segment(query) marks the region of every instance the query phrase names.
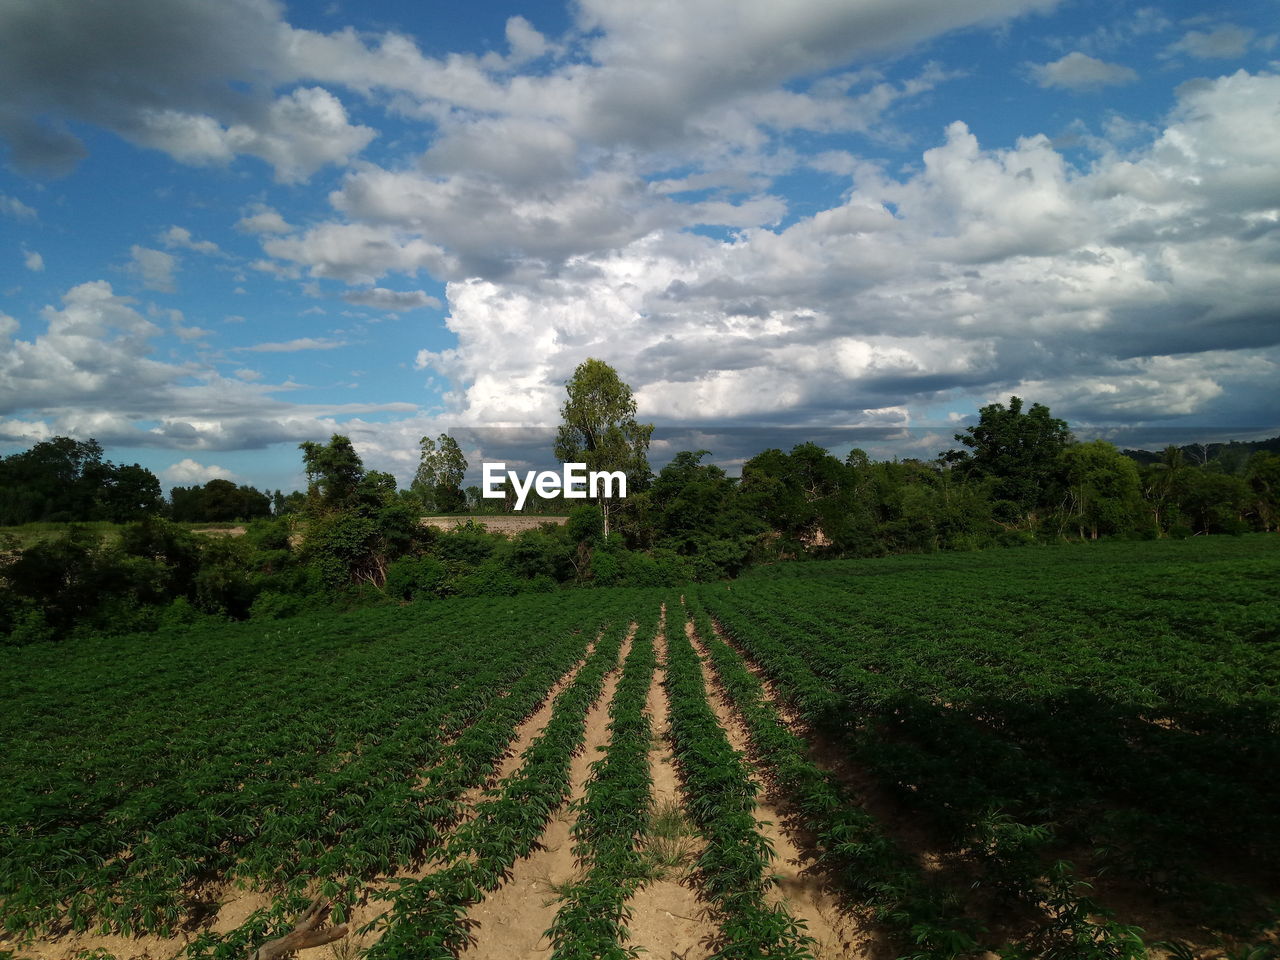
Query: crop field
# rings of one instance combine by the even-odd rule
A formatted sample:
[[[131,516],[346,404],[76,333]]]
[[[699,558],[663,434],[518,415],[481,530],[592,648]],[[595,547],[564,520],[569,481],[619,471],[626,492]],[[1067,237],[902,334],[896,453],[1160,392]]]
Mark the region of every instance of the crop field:
[[[297,929],[303,957],[319,960],[466,958],[815,958],[861,957],[1248,958],[1276,956],[1280,874],[1280,541],[1256,536],[779,564],[730,582],[664,590],[583,589],[505,598],[461,599],[0,650],[0,958],[249,960],[257,949]]]

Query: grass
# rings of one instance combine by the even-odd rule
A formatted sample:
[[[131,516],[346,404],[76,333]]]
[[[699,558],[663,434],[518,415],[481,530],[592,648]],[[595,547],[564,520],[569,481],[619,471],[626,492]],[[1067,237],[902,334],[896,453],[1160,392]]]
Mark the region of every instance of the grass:
[[[118,541],[121,531],[125,524],[108,521],[88,521],[79,523],[59,522],[38,522],[20,525],[0,526],[0,546],[7,541],[13,542],[12,550],[23,550],[38,542],[54,539],[63,535],[73,526],[86,528],[110,544]],[[246,525],[248,521],[225,521],[221,522],[180,522],[177,526],[194,531],[222,530]]]
[[[681,806],[676,800],[664,800],[654,806],[650,814],[649,825],[642,847],[642,854],[647,876],[651,879],[662,879],[674,873],[682,874],[693,862],[696,855],[696,831],[685,815]]]

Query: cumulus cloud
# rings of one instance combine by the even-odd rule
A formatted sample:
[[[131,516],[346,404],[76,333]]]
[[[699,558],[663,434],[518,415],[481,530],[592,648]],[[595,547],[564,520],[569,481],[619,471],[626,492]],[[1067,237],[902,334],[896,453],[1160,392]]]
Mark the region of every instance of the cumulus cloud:
[[[267,205],[258,203],[251,207],[252,212],[247,214],[236,223],[236,228],[242,232],[254,234],[283,234],[291,232],[293,228],[288,224],[279,212]]]
[[[437,306],[419,276],[445,281],[453,348],[418,351],[416,367],[452,381],[441,416],[447,424],[553,423],[566,379],[583,356],[603,356],[636,388],[643,415],[670,422],[805,423],[817,428],[910,426],[908,409],[1032,391],[1097,419],[1221,414],[1265,393],[1278,363],[1274,300],[1280,198],[1280,79],[1242,72],[1185,84],[1159,127],[1111,116],[1087,168],[1039,134],[996,149],[959,119],[936,133],[910,166],[882,166],[843,148],[804,153],[825,134],[857,132],[894,145],[894,113],[952,79],[941,66],[887,80],[869,61],[956,28],[997,23],[1051,6],[1034,0],[868,2],[716,0],[637,5],[582,0],[569,33],[553,42],[520,17],[507,22],[507,54],[427,56],[404,35],[296,30],[269,0],[173,1],[180,14],[141,0],[121,0],[102,36],[91,35],[100,14],[56,0],[0,14],[0,26],[31,37],[31,51],[0,65],[7,96],[0,123],[20,165],[52,167],[73,161],[79,148],[57,119],[94,123],[189,163],[229,163],[242,154],[263,158],[285,182],[340,164],[327,219],[247,205],[234,226],[261,243],[263,258],[246,265],[319,296],[321,278],[348,284],[347,302],[388,310]],[[320,408],[280,403],[247,367],[228,379],[198,365],[162,364],[146,356],[151,333],[129,333],[133,308],[107,288],[105,297],[49,312],[50,333],[15,351],[67,376],[31,423],[63,423],[72,401],[98,403],[103,429],[191,450],[320,437],[341,418],[362,451],[399,465],[434,421],[411,406],[340,405]],[[1043,86],[1080,91],[1135,80],[1133,69],[1111,62],[1121,41],[1169,26],[1149,9],[1110,47],[1099,36],[1029,74]],[[430,126],[431,140],[420,156],[358,161],[374,131],[353,122],[342,99],[353,92]],[[843,179],[839,201],[789,206],[771,184],[807,166]],[[150,289],[173,289],[174,254],[135,246],[132,269]],[[342,333],[239,348],[263,353],[339,349]],[[125,401],[108,401],[91,364],[110,362],[130,381]],[[1230,50],[1233,34],[1214,31],[1179,40],[1178,52]],[[110,350],[92,356],[68,330],[97,322]],[[162,246],[196,252],[206,242],[170,229]],[[199,43],[169,25],[188,13]]]
[[[23,247],[23,260],[25,268],[30,271],[37,272],[42,272],[45,267],[44,261],[42,256],[39,252],[27,249]]]
[[[438,298],[427,294],[423,290],[400,291],[379,287],[350,291],[342,296],[345,301],[353,304],[398,312],[427,307],[439,309],[442,305]]]
[[[1136,81],[1138,74],[1132,69],[1122,65],[1105,62],[1075,50],[1054,62],[1032,66],[1032,73],[1040,86],[1048,88],[1061,88],[1076,91],[1093,91],[1106,86],[1128,84]]]
[[[188,229],[174,225],[162,233],[159,238],[163,245],[168,248],[181,248],[208,255],[217,255],[223,253],[215,242],[205,240],[201,241],[196,240]]]
[[[564,381],[584,356],[604,357],[634,386],[644,414],[664,421],[858,423],[866,410],[935,402],[958,393],[991,399],[1018,389],[1111,422],[1231,409],[1228,389],[1257,400],[1280,365],[1280,334],[1270,291],[1280,279],[1274,251],[1280,174],[1280,77],[1242,73],[1181,88],[1178,104],[1157,136],[1125,157],[1112,153],[1087,170],[1074,169],[1044,136],[1023,138],[1013,149],[986,149],[962,122],[950,125],[944,141],[924,152],[920,170],[900,180],[868,164],[858,165],[846,201],[780,229],[750,228],[728,243],[661,229],[611,251],[578,258],[555,275],[453,281],[446,286],[456,349],[418,352],[417,365],[461,384],[450,400],[463,424],[554,423]],[[1087,384],[1087,390],[1047,389],[1058,382]]]
[[[186,0],[162,4],[147,0],[125,0],[107,5],[85,5],[69,0],[49,0],[36,4],[9,4],[0,9],[0,34],[12,39],[0,64],[0,85],[7,93],[0,113],[0,135],[9,141],[16,165],[30,172],[65,173],[86,153],[83,144],[65,127],[68,120],[99,125],[141,146],[162,150],[186,164],[226,163],[239,154],[254,155],[273,165],[280,181],[300,181],[324,164],[344,162],[370,142],[375,131],[349,122],[343,104],[327,89],[299,84],[307,72],[290,54],[297,32],[281,20],[281,7],[270,0],[233,0],[215,4]]]
[[[194,450],[258,449],[275,443],[313,439],[346,429],[345,419],[371,413],[406,415],[417,410],[412,404],[299,404],[276,398],[277,387],[222,377],[213,369],[196,362],[170,363],[154,358],[152,342],[163,331],[137,309],[134,299],[117,294],[106,281],[97,281],[74,286],[63,295],[60,306],[42,310],[43,332],[26,339],[18,338],[19,326],[13,319],[0,314],[0,439],[27,441],[56,435],[93,436],[106,445],[147,446]]]
[[[1232,24],[1225,24],[1208,32],[1190,31],[1177,41],[1166,48],[1166,55],[1185,54],[1198,59],[1233,59],[1243,56],[1253,39],[1255,31]]]
[[[126,269],[140,278],[144,288],[161,292],[173,293],[176,289],[175,274],[178,264],[178,258],[163,251],[143,247],[135,244],[131,248],[131,259]]]
[[[236,476],[233,472],[217,465],[204,465],[191,458],[185,458],[165,468],[160,475],[169,483],[177,485],[202,485],[213,479],[233,480]]]

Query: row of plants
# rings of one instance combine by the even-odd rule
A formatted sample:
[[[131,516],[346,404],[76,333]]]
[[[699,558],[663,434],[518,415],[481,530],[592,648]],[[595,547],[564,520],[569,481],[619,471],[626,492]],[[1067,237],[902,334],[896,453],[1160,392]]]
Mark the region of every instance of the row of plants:
[[[392,904],[387,912],[364,928],[366,933],[379,928],[383,935],[366,953],[367,960],[442,960],[455,956],[473,942],[467,910],[506,879],[515,863],[533,850],[553,813],[567,801],[570,790],[570,762],[583,745],[588,710],[601,696],[607,674],[615,669],[627,630],[623,620],[608,629],[574,679],[556,698],[551,719],[523,755],[520,770],[491,790],[450,838],[437,859],[445,866],[422,879],[395,879],[375,896]]]
[[[639,954],[638,948],[628,945],[629,901],[646,876],[641,844],[648,828],[652,803],[649,761],[652,733],[645,707],[656,664],[653,635],[661,628],[655,611],[640,620],[609,709],[609,743],[605,756],[591,764],[592,774],[575,809],[574,854],[586,874],[563,893],[554,923],[546,933],[553,945],[552,960],[629,960]]]
[[[928,883],[910,857],[838,778],[813,761],[811,744],[786,726],[759,679],[719,635],[697,596],[687,596],[689,616],[723,691],[747,729],[753,752],[776,792],[797,815],[802,828],[811,834],[820,853],[819,863],[840,880],[843,890],[910,948],[905,955],[913,960],[949,960],[977,951],[975,924],[967,918],[953,893]]]
[[[750,775],[747,759],[734,750],[708,701],[702,666],[683,630],[683,616],[675,616],[679,604],[667,604],[675,625],[667,631],[664,685],[670,705],[669,735],[688,810],[706,842],[692,875],[702,896],[715,908],[720,930],[712,957],[718,960],[746,960],[763,957],[812,959],[811,938],[782,902],[768,903],[767,894],[776,881],[770,870],[774,850],[756,823],[757,785]]]
[[[785,699],[816,732],[844,745],[913,811],[934,826],[951,849],[964,849],[982,864],[981,882],[1008,899],[1008,909],[1017,909],[1031,921],[1033,927],[1003,953],[1018,957],[1025,948],[1037,955],[1051,954],[1083,958],[1142,958],[1146,950],[1135,928],[1118,924],[1088,895],[1089,887],[1064,859],[1049,856],[1056,836],[1050,823],[1022,820],[1001,810],[1001,793],[987,794],[989,805],[976,815],[965,800],[973,794],[970,778],[987,760],[973,739],[949,742],[946,751],[928,752],[895,735],[892,725],[862,711],[838,688],[832,689],[829,663],[816,653],[823,645],[822,638],[790,629],[764,607],[752,605],[749,614],[710,591],[702,597],[736,645],[764,669]]]
[[[1280,849],[1270,772],[1280,763],[1276,733],[1280,728],[1280,650],[1264,638],[1278,598],[1266,553],[1246,543],[1220,543],[1170,563],[1172,545],[1158,545],[1142,556],[1118,543],[1077,555],[1069,565],[1059,553],[1040,557],[1034,565],[916,562],[896,580],[858,578],[856,565],[830,564],[844,579],[815,577],[798,604],[796,590],[778,581],[757,592],[735,588],[734,604],[751,603],[744,615],[774,618],[788,633],[821,638],[811,651],[816,670],[847,704],[877,722],[859,736],[864,757],[889,765],[910,750],[939,758],[937,775],[948,774],[953,831],[994,805],[1016,816],[1054,823],[1062,849],[1086,849],[1095,869],[1126,875],[1216,924],[1239,923],[1258,907],[1248,889],[1207,875],[1226,849],[1237,866],[1263,872]],[[949,758],[960,745],[974,763],[957,767]],[[915,600],[929,575],[930,606]],[[1165,601],[1168,591],[1178,590],[1181,602]]]
[[[16,711],[5,714],[5,730],[0,772],[9,788],[0,799],[0,908],[6,929],[30,934],[66,922],[74,928],[168,935],[191,914],[193,887],[218,877],[289,891],[316,881],[340,887],[414,863],[426,855],[460,814],[462,793],[489,778],[520,723],[583,652],[586,642],[626,601],[525,605],[518,617],[496,620],[485,603],[459,603],[433,618],[410,618],[400,611],[293,623],[266,637],[244,626],[214,637],[186,636],[172,647],[138,638],[118,661],[96,658],[89,649],[44,648],[8,663]]]

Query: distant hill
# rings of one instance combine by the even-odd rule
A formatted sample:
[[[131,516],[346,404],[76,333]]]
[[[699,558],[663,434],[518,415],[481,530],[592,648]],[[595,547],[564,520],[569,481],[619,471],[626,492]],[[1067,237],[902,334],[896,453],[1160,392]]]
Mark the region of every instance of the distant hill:
[[[1280,453],[1280,436],[1258,441],[1232,441],[1225,443],[1189,444],[1179,447],[1188,463],[1199,464],[1217,460],[1223,460],[1233,463],[1245,461],[1253,454],[1260,451]],[[1141,464],[1151,464],[1159,462],[1163,455],[1162,451],[1153,451],[1138,449],[1123,449],[1122,453]]]

